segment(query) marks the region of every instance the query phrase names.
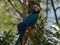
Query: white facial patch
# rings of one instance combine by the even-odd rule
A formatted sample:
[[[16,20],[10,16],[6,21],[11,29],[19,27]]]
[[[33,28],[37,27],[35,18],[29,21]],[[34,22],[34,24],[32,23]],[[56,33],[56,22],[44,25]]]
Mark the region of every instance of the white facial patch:
[[[38,11],[38,8],[36,8],[35,11]]]

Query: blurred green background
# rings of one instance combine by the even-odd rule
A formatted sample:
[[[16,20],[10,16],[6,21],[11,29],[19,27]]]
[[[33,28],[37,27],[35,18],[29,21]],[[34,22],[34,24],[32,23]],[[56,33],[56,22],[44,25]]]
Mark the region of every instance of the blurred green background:
[[[42,18],[39,17],[38,21],[37,22],[35,31],[32,31],[30,36],[29,34],[29,37],[26,43],[24,44],[29,45],[59,45],[60,43],[60,11],[59,13],[60,9],[60,0],[0,0],[0,45],[14,45],[17,38],[18,38],[16,34],[17,29],[17,25],[19,22],[23,22],[22,21],[27,15],[28,14],[30,13],[30,8],[31,6],[36,4],[36,5],[40,6],[40,7],[42,14],[41,13],[42,17],[41,15]],[[54,12],[54,8],[56,9],[57,8],[59,9]],[[54,5],[56,7],[53,8]],[[57,15],[57,20],[56,18]],[[56,16],[55,14],[56,12]]]

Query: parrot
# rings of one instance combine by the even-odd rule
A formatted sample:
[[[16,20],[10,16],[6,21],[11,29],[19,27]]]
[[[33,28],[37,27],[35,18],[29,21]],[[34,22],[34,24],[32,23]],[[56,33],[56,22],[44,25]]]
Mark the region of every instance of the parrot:
[[[33,5],[31,8],[31,12],[32,13],[28,14],[28,16],[24,18],[23,22],[17,26],[19,32],[19,36],[17,41],[16,41],[15,45],[18,45],[19,41],[22,43],[22,40],[27,28],[27,27],[32,26],[36,23],[38,19],[38,15],[40,11],[40,9],[37,5]],[[21,45],[22,45],[22,44],[21,43]]]

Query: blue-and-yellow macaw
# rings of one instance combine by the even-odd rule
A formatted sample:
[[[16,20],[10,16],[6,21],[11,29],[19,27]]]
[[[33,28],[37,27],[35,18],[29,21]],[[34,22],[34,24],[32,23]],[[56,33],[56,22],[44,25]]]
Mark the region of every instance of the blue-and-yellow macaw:
[[[18,45],[18,42],[21,41],[22,43],[22,39],[26,31],[27,27],[33,26],[36,22],[38,18],[38,15],[40,11],[40,8],[36,5],[34,5],[33,7],[32,5],[31,12],[23,21],[19,26],[18,24],[18,28],[19,34],[18,40],[17,40],[15,45]]]

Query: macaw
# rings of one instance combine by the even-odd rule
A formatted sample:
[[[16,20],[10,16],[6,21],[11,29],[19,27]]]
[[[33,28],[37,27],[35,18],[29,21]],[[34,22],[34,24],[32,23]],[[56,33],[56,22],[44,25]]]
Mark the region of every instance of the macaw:
[[[22,44],[22,40],[27,28],[33,26],[36,22],[38,18],[38,15],[40,11],[40,9],[37,5],[33,5],[31,9],[31,13],[24,19],[22,23],[18,25],[18,27],[19,35],[18,40],[17,40],[15,45],[19,45],[18,44],[20,40]]]

